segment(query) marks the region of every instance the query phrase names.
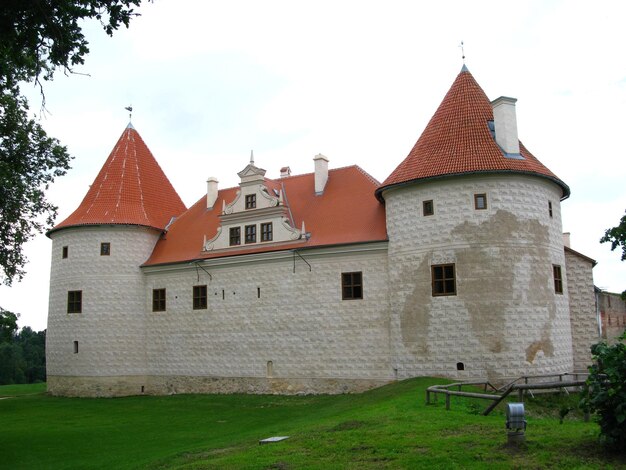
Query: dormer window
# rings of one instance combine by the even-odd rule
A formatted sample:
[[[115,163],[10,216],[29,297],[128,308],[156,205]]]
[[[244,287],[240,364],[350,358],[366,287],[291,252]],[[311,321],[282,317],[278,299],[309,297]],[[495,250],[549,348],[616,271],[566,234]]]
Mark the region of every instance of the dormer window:
[[[246,210],[256,208],[256,194],[245,195],[245,206]]]
[[[241,228],[239,227],[231,227],[230,230],[229,234],[230,238],[230,246],[234,246],[242,244],[241,243]]]
[[[261,223],[261,241],[263,242],[268,241],[272,241],[273,239],[273,227],[271,222],[269,223]]]
[[[245,227],[245,243],[247,244],[252,243],[256,243],[256,225],[248,225],[246,226]]]

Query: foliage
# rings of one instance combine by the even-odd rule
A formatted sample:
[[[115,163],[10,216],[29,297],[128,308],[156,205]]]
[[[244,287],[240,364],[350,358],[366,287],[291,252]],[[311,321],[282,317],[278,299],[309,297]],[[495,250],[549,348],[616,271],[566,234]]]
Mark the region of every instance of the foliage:
[[[600,239],[600,243],[611,242],[611,251],[615,250],[620,245],[622,249],[621,261],[626,260],[626,214],[620,219],[620,224],[615,227],[606,230],[604,236]],[[626,300],[626,289],[621,293],[622,299]]]
[[[8,468],[132,468],[317,469],[340,468],[352,469],[409,468],[615,468],[626,463],[621,457],[606,453],[594,437],[595,424],[570,417],[559,426],[557,413],[549,417],[535,411],[535,404],[528,403],[528,424],[525,449],[516,452],[507,448],[503,413],[498,409],[487,417],[474,414],[472,403],[477,403],[484,409],[486,402],[454,397],[451,411],[445,411],[444,399],[433,405],[425,405],[425,389],[430,385],[443,383],[441,379],[418,378],[396,383],[364,393],[329,396],[205,395],[139,396],[110,400],[51,397],[43,394],[0,400],[2,464]],[[283,435],[291,437],[283,442],[260,446],[259,439]],[[6,387],[0,387],[0,396],[7,396]],[[10,394],[19,394],[14,385]]]
[[[590,412],[597,412],[600,429],[601,439],[608,447],[624,451],[626,447],[626,343],[626,330],[614,345],[609,345],[603,342],[593,345],[591,349],[595,362],[589,369],[590,373],[587,383],[587,392],[581,401],[583,408]]]
[[[56,177],[64,175],[69,168],[70,156],[57,139],[49,137],[38,122],[29,117],[27,100],[20,94],[20,82],[33,82],[39,84],[43,96],[42,78],[50,81],[58,68],[71,73],[74,66],[84,63],[84,59],[89,50],[79,21],[92,18],[99,20],[107,34],[111,35],[121,25],[128,27],[130,19],[137,14],[133,10],[142,0],[74,0],[42,1],[4,0],[0,9],[0,282],[11,286],[12,280],[23,278],[26,259],[21,246],[39,232],[52,227],[57,208],[46,200],[44,192]]]
[[[0,384],[29,383],[45,381],[46,377],[45,360],[45,331],[35,332],[29,327],[25,327],[17,334],[17,321],[18,315],[0,308]]]

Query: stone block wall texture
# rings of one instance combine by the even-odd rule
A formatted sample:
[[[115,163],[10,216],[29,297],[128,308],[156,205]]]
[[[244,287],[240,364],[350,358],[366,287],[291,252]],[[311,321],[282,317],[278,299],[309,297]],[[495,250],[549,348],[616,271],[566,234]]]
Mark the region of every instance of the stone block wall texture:
[[[389,249],[389,282],[390,288],[392,362],[399,378],[423,375],[447,376],[464,379],[485,377],[495,381],[527,374],[556,373],[570,371],[573,365],[566,268],[563,249],[560,204],[561,189],[549,180],[521,175],[456,177],[391,189],[385,192]],[[432,297],[431,264],[455,263],[458,295]],[[564,281],[563,294],[555,293],[552,265],[561,265]],[[487,210],[475,210],[474,194],[487,194]],[[424,216],[422,210],[424,200],[434,200],[434,216]],[[552,203],[552,217],[548,210],[548,202]],[[460,362],[465,370],[456,370]]]
[[[598,297],[599,309],[601,314],[602,332],[602,338],[606,340],[610,344],[614,343],[617,337],[621,335],[626,328],[626,301],[622,300],[620,294],[605,292],[599,292]]]
[[[145,340],[145,280],[140,268],[150,254],[159,236],[159,231],[135,226],[95,226],[65,229],[53,233],[50,294],[46,351],[50,393],[56,393],[54,376],[73,376],[80,377],[97,376],[146,375]],[[68,291],[82,290],[82,313],[67,313]],[[110,243],[110,256],[100,256],[100,245],[103,241]],[[68,246],[68,258],[62,259],[62,248]],[[74,341],[78,341],[78,353],[74,352]]]
[[[574,371],[586,372],[592,361],[590,347],[601,339],[600,338],[592,271],[593,266],[591,262],[570,251],[565,250],[569,299],[570,303],[570,320],[571,324],[574,366]]]

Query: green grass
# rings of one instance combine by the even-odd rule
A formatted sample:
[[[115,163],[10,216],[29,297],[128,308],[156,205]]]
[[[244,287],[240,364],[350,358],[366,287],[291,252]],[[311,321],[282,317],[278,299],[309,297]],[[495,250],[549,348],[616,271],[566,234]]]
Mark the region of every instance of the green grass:
[[[526,445],[519,449],[507,448],[503,411],[497,410],[486,418],[479,414],[487,403],[470,399],[452,399],[452,410],[446,412],[443,399],[434,405],[425,405],[425,388],[443,380],[422,378],[404,381],[358,395],[287,397],[248,395],[180,395],[164,397],[133,397],[110,399],[57,398],[45,395],[42,385],[0,386],[0,396],[14,397],[0,400],[0,468],[66,468],[85,469],[89,468],[290,469],[471,468],[626,468],[626,457],[607,454],[597,443],[598,426],[592,422],[586,423],[574,409],[565,416],[563,424],[559,424],[559,410],[576,403],[574,397],[568,400],[536,398],[527,404]],[[277,444],[258,445],[259,439],[286,434],[291,438]]]

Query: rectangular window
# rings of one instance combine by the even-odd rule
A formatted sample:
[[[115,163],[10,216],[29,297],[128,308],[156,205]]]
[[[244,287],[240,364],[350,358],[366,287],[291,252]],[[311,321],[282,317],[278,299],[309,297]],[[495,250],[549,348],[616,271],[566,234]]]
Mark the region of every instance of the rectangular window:
[[[108,242],[105,242],[101,243],[100,255],[103,256],[109,256],[110,254],[110,243]]]
[[[193,310],[202,309],[207,309],[207,285],[200,285],[198,286],[193,286]]]
[[[431,265],[432,287],[432,296],[441,296],[456,295],[456,289],[455,266],[454,264],[444,264],[440,265]]]
[[[63,259],[68,258],[68,246],[63,246],[62,249],[62,257]]]
[[[230,230],[230,246],[240,245],[241,243],[241,231],[240,227],[231,227]]]
[[[548,207],[549,217],[551,218],[553,217],[553,213],[552,202],[550,201],[548,201]]]
[[[482,210],[487,209],[487,198],[486,194],[482,193],[484,194],[476,194],[474,195],[475,203],[475,209],[478,210]]]
[[[349,272],[347,273],[342,273],[342,300],[361,299],[363,298],[362,280],[362,272]]]
[[[67,313],[82,313],[82,291],[68,291]]]
[[[248,225],[246,226],[245,227],[245,243],[247,244],[252,243],[256,243],[256,225]]]
[[[434,214],[434,207],[433,200],[426,200],[428,201],[423,201],[423,215],[425,216],[429,216]]]
[[[256,194],[245,195],[245,208],[248,209],[252,209],[256,208]]]
[[[78,341],[73,341],[73,344],[74,354],[78,354],[79,350],[79,345]]]
[[[553,269],[554,283],[555,293],[560,294],[564,293],[563,292],[563,284],[562,279],[561,266],[557,265],[553,265]]]
[[[153,289],[152,308],[153,312],[166,311],[166,288],[161,288],[159,289]]]
[[[273,239],[273,227],[271,222],[269,223],[262,223],[261,226],[261,241],[263,242],[268,241],[272,241]]]

